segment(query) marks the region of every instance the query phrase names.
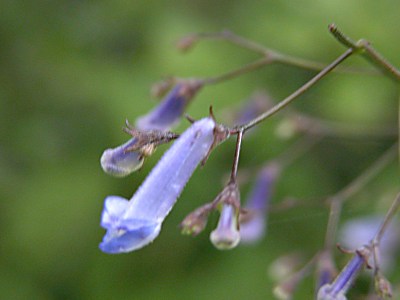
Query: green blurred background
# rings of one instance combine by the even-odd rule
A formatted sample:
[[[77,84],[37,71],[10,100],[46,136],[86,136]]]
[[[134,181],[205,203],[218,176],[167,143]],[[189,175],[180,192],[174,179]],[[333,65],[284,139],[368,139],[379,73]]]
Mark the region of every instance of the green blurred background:
[[[400,26],[398,1],[289,1],[78,1],[3,1],[0,5],[0,206],[0,299],[271,299],[274,282],[268,274],[268,267],[278,256],[301,250],[305,258],[310,257],[323,245],[327,211],[314,206],[272,214],[269,221],[267,237],[257,245],[236,247],[233,251],[221,252],[212,247],[207,236],[217,222],[217,216],[213,216],[206,231],[196,238],[181,236],[177,225],[194,208],[213,199],[222,187],[224,177],[230,168],[234,140],[224,144],[215,151],[205,167],[195,173],[155,242],[142,250],[124,255],[106,255],[97,248],[105,231],[98,224],[104,198],[110,194],[130,197],[167,147],[162,146],[140,172],[123,179],[114,179],[104,174],[98,163],[103,149],[123,143],[128,137],[121,131],[125,118],[133,122],[137,116],[144,114],[158,102],[150,96],[150,85],[166,76],[173,75],[184,77],[216,75],[256,59],[257,55],[222,42],[204,42],[184,56],[173,45],[181,36],[196,32],[212,32],[228,29],[281,52],[329,63],[345,49],[328,34],[327,25],[334,21],[353,38],[367,38],[395,65],[400,66],[398,30]],[[276,203],[288,196],[316,199],[337,191],[363,170],[392,143],[394,139],[336,138],[323,141],[283,173],[273,198]],[[292,105],[312,115],[349,124],[383,124],[397,126],[398,88],[390,79],[380,76],[332,74]],[[223,121],[225,108],[238,107],[254,90],[264,88],[277,101],[291,93],[315,73],[288,66],[274,65],[243,77],[205,88],[187,110],[195,118],[206,116],[209,104],[213,105],[217,116]],[[343,218],[347,219],[377,211],[384,212],[398,189],[398,166],[394,162],[346,205]],[[284,151],[294,141],[281,139],[275,132],[283,116],[277,116],[260,126],[257,132],[245,140],[240,168],[254,167]],[[313,277],[302,282],[294,299],[312,299]],[[362,58],[352,58],[346,65],[368,67]],[[252,184],[248,183],[240,188],[244,200]],[[182,122],[177,130],[181,132],[189,124]],[[340,267],[347,257],[338,254]],[[400,274],[392,274],[391,279],[398,280]]]

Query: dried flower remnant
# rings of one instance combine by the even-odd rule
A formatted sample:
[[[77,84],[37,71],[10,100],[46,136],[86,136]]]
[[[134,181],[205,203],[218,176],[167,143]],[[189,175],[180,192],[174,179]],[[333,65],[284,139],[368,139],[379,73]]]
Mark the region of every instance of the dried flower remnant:
[[[237,186],[234,182],[228,184],[224,189],[217,197],[213,202],[222,205],[220,216],[217,227],[210,235],[210,239],[214,246],[220,250],[226,250],[231,249],[237,246],[240,241],[239,222],[238,222],[240,207],[240,194]]]
[[[156,98],[160,98],[164,96],[173,86],[176,82],[176,79],[173,77],[167,77],[165,79],[155,83],[152,85],[150,93],[152,97]]]
[[[164,131],[170,129],[178,123],[190,101],[200,89],[203,85],[200,80],[186,80],[177,83],[173,89],[169,92],[156,108],[146,115],[138,118],[136,122],[137,127],[142,130],[160,130]]]
[[[317,299],[320,300],[347,300],[346,293],[350,288],[357,277],[359,273],[368,260],[371,255],[371,251],[367,247],[363,247],[356,251],[355,255],[353,257],[339,274],[334,281],[330,284],[325,284],[319,289]]]
[[[247,243],[253,243],[258,241],[265,235],[267,216],[267,212],[274,184],[280,172],[280,167],[275,163],[270,163],[261,169],[258,175],[252,191],[245,207],[246,213],[241,215],[240,222],[240,231],[242,242]]]
[[[188,215],[185,218],[181,223],[180,225],[182,233],[183,234],[195,236],[202,232],[206,226],[207,224],[209,214],[215,209],[213,203],[208,203],[198,208]]]
[[[130,135],[138,141],[125,151],[133,152],[134,151],[138,151],[144,156],[150,156],[157,146],[164,143],[167,143],[179,137],[179,135],[169,131],[152,130],[146,131],[139,130],[133,127],[126,120],[126,126],[123,130]]]
[[[189,51],[194,45],[197,41],[198,40],[197,36],[192,34],[184,37],[177,41],[176,46],[178,49],[179,50],[183,52]]]
[[[275,281],[281,281],[286,278],[290,276],[291,274],[295,273],[304,262],[304,258],[301,253],[296,251],[297,252],[292,252],[281,256],[276,259],[269,265],[268,270],[268,274],[271,279]]]
[[[162,223],[179,197],[184,187],[196,168],[208,153],[214,142],[216,124],[212,118],[205,118],[196,122],[179,137],[154,168],[137,191],[129,201],[120,197],[112,196],[106,198],[100,225],[108,230],[100,246],[101,250],[107,253],[118,253],[129,252],[144,247],[155,239],[159,234]]]
[[[315,263],[315,255],[309,262],[300,269],[293,273],[289,276],[281,281],[273,290],[274,295],[279,299],[286,300],[291,300],[298,286],[311,271],[314,267]]]
[[[375,290],[380,297],[380,299],[387,299],[392,297],[393,295],[392,287],[390,283],[383,275],[379,274],[379,275],[375,277]]]

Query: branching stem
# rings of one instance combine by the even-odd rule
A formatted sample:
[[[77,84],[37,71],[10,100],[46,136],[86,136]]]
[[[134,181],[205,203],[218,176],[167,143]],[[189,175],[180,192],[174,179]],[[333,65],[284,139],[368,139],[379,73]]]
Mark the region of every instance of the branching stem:
[[[228,30],[224,30],[220,32],[208,33],[200,33],[189,36],[192,40],[197,42],[201,40],[222,40],[259,54],[268,59],[270,63],[279,63],[285,65],[293,66],[308,70],[321,71],[326,65],[326,64],[285,54],[264,46],[253,41],[240,36]],[[372,70],[349,68],[344,67],[336,69],[337,72],[347,73],[368,74],[376,75],[376,73]]]
[[[242,143],[243,131],[239,131],[237,134],[237,140],[235,150],[234,159],[230,178],[230,182],[232,183],[236,182],[238,168],[240,153],[241,145]]]
[[[323,78],[326,75],[330,72],[347,58],[353,54],[353,49],[350,48],[344,53],[340,56],[334,61],[326,67],[309,81],[293,93],[273,107],[249,122],[245,124],[236,127],[237,132],[240,131],[246,131],[251,128],[278,112],[289,104],[298,97],[304,93]]]
[[[383,72],[388,75],[393,79],[398,82],[400,81],[400,71],[396,68],[390,63],[379,53],[374,49],[368,41],[361,39],[356,42],[344,34],[339,30],[335,24],[329,24],[329,30],[338,41],[348,48],[354,50],[357,54],[359,53],[370,62]]]
[[[329,198],[328,201],[330,205],[330,210],[326,234],[325,241],[325,249],[331,249],[335,246],[336,235],[342,207],[343,203],[356,193],[363,187],[375,176],[385,168],[390,162],[394,160],[397,154],[397,143],[391,147],[380,157],[366,170],[362,174],[356,178],[345,187],[334,195]]]

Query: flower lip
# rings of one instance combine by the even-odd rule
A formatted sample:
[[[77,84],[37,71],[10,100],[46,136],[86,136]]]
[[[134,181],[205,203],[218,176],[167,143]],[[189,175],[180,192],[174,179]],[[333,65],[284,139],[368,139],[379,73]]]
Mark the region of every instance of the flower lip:
[[[130,218],[126,218],[125,211],[129,205],[129,201],[121,197],[115,196],[108,196],[105,200],[104,208],[101,219],[101,226],[107,230],[107,233],[99,246],[101,250],[107,253],[117,253],[133,251],[146,245],[155,239],[158,235],[161,228],[161,224],[151,220]]]
[[[145,246],[154,240],[158,236],[161,229],[161,223],[151,223],[145,220],[142,226],[140,225],[141,220],[136,220],[132,223],[135,223],[135,229],[130,229],[122,227],[120,228],[108,230],[106,234],[103,239],[102,243],[100,243],[99,247],[103,252],[113,254],[120,253],[124,253],[139,249]]]

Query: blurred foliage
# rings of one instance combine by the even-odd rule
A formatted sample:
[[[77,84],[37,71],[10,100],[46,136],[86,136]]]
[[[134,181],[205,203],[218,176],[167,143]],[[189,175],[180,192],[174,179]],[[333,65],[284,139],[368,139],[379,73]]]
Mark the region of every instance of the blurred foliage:
[[[125,179],[110,178],[100,170],[99,157],[105,148],[121,144],[127,137],[120,131],[126,117],[132,121],[155,105],[149,94],[151,84],[167,75],[187,77],[215,75],[252,61],[257,55],[222,42],[204,42],[184,56],[174,48],[174,42],[188,33],[219,31],[226,28],[281,52],[324,62],[331,61],[344,50],[328,33],[327,25],[333,21],[354,39],[366,38],[395,65],[400,66],[398,31],[398,0],[380,1],[252,1],[86,1],[4,0],[0,5],[0,163],[0,299],[270,299],[274,283],[267,274],[268,265],[279,256],[299,249],[309,258],[322,246],[327,216],[327,210],[307,207],[271,215],[266,239],[257,245],[249,247],[241,246],[229,252],[219,252],[208,241],[208,233],[217,221],[213,218],[208,230],[195,239],[180,235],[177,225],[195,207],[214,198],[221,188],[223,176],[229,171],[234,143],[229,141],[215,151],[204,168],[196,172],[165,224],[159,238],[152,245],[134,253],[112,256],[101,253],[97,246],[104,232],[98,224],[104,197],[111,194],[130,197],[167,147],[161,147],[140,172]],[[334,193],[365,169],[394,139],[327,139],[284,172],[272,201],[277,202],[288,196],[310,199]],[[351,124],[381,124],[397,126],[398,89],[390,79],[378,76],[331,74],[292,106],[312,115]],[[204,89],[189,108],[189,113],[196,118],[206,115],[211,103],[217,116],[222,118],[225,107],[236,107],[256,89],[265,88],[277,102],[310,78],[315,73],[288,66],[274,65],[237,79]],[[386,210],[398,187],[398,169],[394,163],[346,206],[344,218]],[[262,124],[257,133],[245,140],[240,168],[253,167],[279,154],[292,143],[276,136],[275,129],[282,117],[277,116]],[[312,280],[306,280],[294,299],[310,299],[313,289]],[[346,65],[368,67],[362,58],[352,58]],[[242,187],[243,200],[251,183]],[[177,131],[182,131],[188,124],[183,121]],[[347,257],[341,256],[341,266]]]

